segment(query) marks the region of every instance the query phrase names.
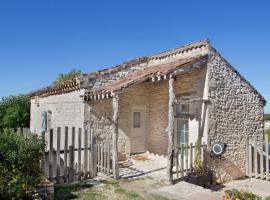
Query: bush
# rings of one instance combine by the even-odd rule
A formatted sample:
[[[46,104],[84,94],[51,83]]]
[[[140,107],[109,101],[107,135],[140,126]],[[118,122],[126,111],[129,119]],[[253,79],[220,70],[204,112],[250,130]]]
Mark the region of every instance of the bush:
[[[6,128],[29,127],[30,117],[30,100],[28,96],[24,95],[17,95],[19,96],[15,96],[3,97],[1,101],[0,102],[0,131],[3,131],[4,128]]]
[[[230,190],[226,190],[225,193],[224,197],[223,195],[223,200],[232,200],[236,199],[241,200],[263,200],[261,199],[263,198],[258,195],[252,194],[254,193],[248,192],[240,191],[234,188],[235,189]]]
[[[42,152],[44,147],[42,141],[36,136],[32,136],[28,139],[24,139],[23,136],[18,135],[10,131],[3,131],[5,132],[0,134],[0,151],[4,154],[4,159],[0,163],[0,199],[27,199],[28,195],[27,193],[40,183],[42,175],[39,162],[42,155]]]

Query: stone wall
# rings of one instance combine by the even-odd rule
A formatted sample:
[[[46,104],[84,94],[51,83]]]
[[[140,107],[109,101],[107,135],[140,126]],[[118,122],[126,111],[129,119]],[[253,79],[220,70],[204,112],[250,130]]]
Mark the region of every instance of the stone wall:
[[[254,90],[252,86],[245,81],[236,70],[229,65],[215,50],[212,50],[208,66],[209,92],[209,96],[210,104],[208,105],[209,113],[209,144],[211,145],[217,142],[227,143],[227,148],[225,154],[220,158],[215,159],[210,164],[216,175],[218,182],[221,182],[232,179],[236,179],[244,176],[245,168],[245,135],[259,135],[263,133],[263,102],[261,99],[259,94]]]

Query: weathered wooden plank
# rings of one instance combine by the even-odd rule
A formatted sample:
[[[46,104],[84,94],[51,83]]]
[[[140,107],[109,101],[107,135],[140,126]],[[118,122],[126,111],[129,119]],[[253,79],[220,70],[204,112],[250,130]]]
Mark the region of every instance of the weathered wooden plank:
[[[260,137],[260,141],[259,146],[260,144],[259,148],[260,154],[260,176],[262,180],[264,177],[264,172],[263,157],[263,152],[264,154],[263,149],[263,144],[264,146],[263,138],[263,134],[261,134]]]
[[[246,153],[245,160],[246,172],[246,176],[249,176],[249,139],[247,135],[246,140]]]
[[[189,155],[190,159],[189,158],[190,161],[190,172],[194,171],[193,170],[193,143],[190,143],[190,150],[189,148],[190,152],[190,157]]]
[[[174,122],[174,103],[175,99],[174,88],[174,77],[172,76],[170,76],[170,78],[168,82],[169,86],[169,95],[168,114],[168,129],[167,127],[168,133],[168,143],[167,162],[167,175],[168,181],[171,185],[173,182],[173,175],[172,171],[173,165],[173,140]]]
[[[176,166],[176,175],[178,179],[179,177],[179,146],[177,145],[175,150],[175,154]]]
[[[188,151],[189,153],[188,148],[188,144],[186,144],[185,147],[185,164],[186,172],[186,176],[188,176],[189,167],[188,160]]]
[[[97,149],[97,169],[99,173],[100,170],[100,142],[98,141],[96,141]]]
[[[49,138],[49,180],[51,180],[52,182],[53,172],[53,129],[50,129]]]
[[[91,173],[91,178],[94,178],[95,176],[95,171],[94,167],[95,169],[94,163],[95,165],[94,158],[94,153],[95,155],[94,146],[94,135],[92,129],[90,132],[90,139],[91,137],[90,142],[91,142],[90,147],[91,147],[90,151],[91,157],[90,155],[91,160],[90,167],[91,165],[90,175]]]
[[[270,159],[269,155],[268,144],[268,138],[269,140],[268,135],[267,133],[265,136],[265,145],[266,159],[266,180],[270,180],[269,169],[270,171],[269,161],[269,157]]]
[[[64,150],[64,179],[66,183],[67,181],[67,172],[68,174],[67,169],[68,171],[67,166],[68,163],[67,159],[68,143],[68,128],[66,125],[65,130],[65,135]]]
[[[61,142],[60,144],[61,140],[61,127],[57,127],[57,146],[56,161],[57,166],[56,169],[56,182],[59,183],[60,183],[60,163],[61,165],[60,160],[61,162],[60,157],[60,151],[61,145],[60,147]]]
[[[104,159],[104,143],[102,140],[101,145],[101,172],[104,172],[104,161],[103,163]]]
[[[72,127],[72,132],[71,143],[71,147],[72,145],[75,149],[75,127]]]
[[[184,144],[181,144],[181,157],[180,155],[181,161],[180,159],[181,167],[181,177],[185,176],[184,175]]]
[[[87,178],[88,168],[88,158],[87,160],[88,156],[88,141],[87,137],[88,139],[87,132],[87,128],[85,128],[84,135],[84,170],[85,178]]]
[[[119,98],[118,94],[114,93],[113,95],[112,104],[113,115],[112,120],[113,133],[112,134],[112,143],[113,141],[112,147],[113,167],[113,173],[114,179],[119,179],[119,173],[118,156],[118,147],[117,142],[118,144],[118,104]]]
[[[108,152],[107,163],[107,167],[108,171],[107,169],[107,174],[110,175],[110,142],[108,142]]]
[[[81,163],[81,136],[82,130],[83,129],[79,128],[78,137],[78,174],[79,172],[78,177],[78,179],[81,180],[81,170],[82,172]]]
[[[249,157],[248,158],[249,172],[248,173],[249,177],[252,177],[253,168],[252,163],[252,158],[253,160],[252,155],[252,143],[251,139],[252,139],[249,135],[248,138],[248,143],[249,141],[248,152],[249,152],[248,155]]]
[[[258,178],[258,166],[257,151],[257,136],[253,137],[254,141],[253,139],[254,145],[254,170],[255,178]]]
[[[69,146],[69,173],[68,178],[69,176],[68,181],[70,182],[74,181],[74,146]]]

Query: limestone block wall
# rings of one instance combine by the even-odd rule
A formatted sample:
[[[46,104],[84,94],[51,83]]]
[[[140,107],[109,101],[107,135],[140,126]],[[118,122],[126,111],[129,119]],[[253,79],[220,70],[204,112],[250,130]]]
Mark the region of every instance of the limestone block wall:
[[[217,181],[221,182],[232,179],[236,179],[244,176],[245,168],[245,135],[259,135],[263,133],[263,102],[257,92],[241,77],[237,71],[233,68],[214,50],[212,50],[208,65],[209,93],[209,98],[210,102],[209,107],[209,144],[211,145],[217,142],[222,142],[227,144],[227,148],[225,153],[221,159],[210,159],[211,168],[215,170]]]
[[[52,128],[68,126],[80,127],[83,128],[84,118],[84,111],[85,107],[82,99],[80,96],[83,94],[84,90],[76,91],[64,94],[50,96],[42,98],[39,98],[37,103],[35,99],[31,99],[31,113],[30,128],[32,132],[41,133],[41,128],[42,118],[41,116],[43,111],[47,111],[49,110],[52,112],[51,119]]]

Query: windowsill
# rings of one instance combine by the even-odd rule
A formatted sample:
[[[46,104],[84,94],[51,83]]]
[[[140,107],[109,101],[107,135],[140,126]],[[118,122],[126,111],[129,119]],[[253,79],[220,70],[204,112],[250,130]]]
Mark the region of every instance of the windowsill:
[[[174,115],[175,118],[195,118],[196,116],[197,115],[183,114],[177,114],[179,115]]]

